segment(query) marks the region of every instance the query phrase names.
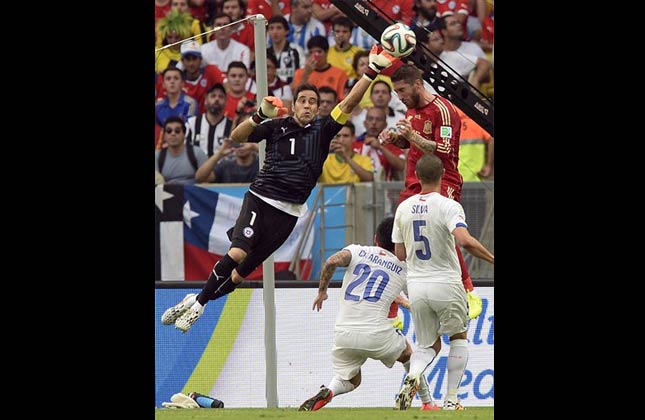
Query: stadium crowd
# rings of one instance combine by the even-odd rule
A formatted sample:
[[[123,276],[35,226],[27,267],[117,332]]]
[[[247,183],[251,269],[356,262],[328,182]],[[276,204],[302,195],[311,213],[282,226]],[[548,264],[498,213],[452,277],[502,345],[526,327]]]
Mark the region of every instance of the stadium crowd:
[[[311,83],[319,89],[320,97],[319,117],[324,117],[341,101],[368,67],[368,50],[376,41],[328,0],[155,0],[155,48],[176,44],[157,51],[155,57],[155,131],[156,183],[251,182],[257,174],[257,144],[248,144],[243,147],[230,141],[230,133],[242,120],[257,111],[254,32],[253,24],[246,17],[261,13],[268,19],[266,36],[268,95],[281,98],[286,108],[292,113],[293,92],[301,83]],[[493,56],[494,36],[494,0],[466,0],[455,2],[436,0],[373,0],[369,3],[394,19],[408,24],[417,34],[417,40],[487,96],[494,98]],[[381,145],[376,136],[385,128],[394,129],[407,110],[394,91],[390,76],[400,66],[400,62],[378,75],[332,146],[319,182],[334,183],[404,180],[408,149],[401,149],[392,144]],[[462,112],[462,129],[459,170],[465,181],[494,178],[494,157],[493,138]],[[177,120],[168,117],[179,117],[185,124],[180,133],[166,125],[177,126]]]

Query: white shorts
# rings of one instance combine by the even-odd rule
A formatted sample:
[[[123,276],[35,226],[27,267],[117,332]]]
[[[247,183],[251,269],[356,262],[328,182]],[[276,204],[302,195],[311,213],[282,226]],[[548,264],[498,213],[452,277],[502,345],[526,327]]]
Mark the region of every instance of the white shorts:
[[[431,283],[413,282],[408,284],[408,288],[411,314],[415,329],[417,345],[426,348],[432,346],[438,337],[444,334],[449,336],[467,331],[469,319],[466,293],[462,284],[442,283]]]
[[[332,353],[332,362],[334,374],[345,380],[349,380],[356,376],[368,358],[379,360],[388,368],[392,367],[406,347],[406,339],[393,327],[389,330],[378,332],[374,332],[336,331]]]

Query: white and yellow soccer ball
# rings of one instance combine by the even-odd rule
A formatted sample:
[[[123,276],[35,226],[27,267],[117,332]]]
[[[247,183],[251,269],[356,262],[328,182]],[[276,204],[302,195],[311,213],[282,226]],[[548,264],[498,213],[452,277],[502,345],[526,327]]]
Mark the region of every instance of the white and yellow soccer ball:
[[[382,34],[380,41],[384,50],[395,57],[404,57],[412,53],[416,45],[416,34],[405,24],[398,22],[387,27]]]

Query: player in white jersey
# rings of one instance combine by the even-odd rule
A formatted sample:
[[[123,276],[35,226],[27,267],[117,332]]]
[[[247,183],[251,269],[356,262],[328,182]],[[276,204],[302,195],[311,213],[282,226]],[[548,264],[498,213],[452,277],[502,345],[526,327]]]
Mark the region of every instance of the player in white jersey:
[[[416,174],[421,184],[421,192],[403,201],[396,210],[392,237],[396,256],[402,261],[407,261],[408,273],[407,282],[411,313],[416,332],[417,344],[410,359],[410,370],[397,397],[395,409],[408,409],[420,383],[425,383],[424,371],[431,363],[441,348],[441,335],[446,334],[450,337],[450,350],[447,364],[448,376],[448,387],[443,406],[443,410],[464,410],[457,397],[458,389],[468,360],[467,333],[469,319],[467,297],[461,281],[461,271],[455,247],[455,241],[472,255],[494,264],[494,256],[468,232],[463,208],[458,202],[441,195],[441,180],[444,170],[441,160],[435,154],[425,154],[417,161]]]
[[[322,386],[318,393],[304,402],[298,411],[316,411],[330,402],[333,397],[353,390],[361,384],[361,367],[368,358],[379,360],[390,369],[397,360],[403,363],[407,372],[412,348],[400,331],[394,328],[387,317],[390,305],[406,286],[406,265],[393,254],[394,246],[391,240],[393,220],[391,216],[380,223],[375,234],[375,246],[349,245],[328,258],[323,268],[319,286],[319,291],[312,308],[320,311],[323,301],[327,299],[327,288],[337,266],[347,267],[340,292],[340,306],[336,321],[332,360],[334,375],[328,387]],[[436,409],[427,390],[421,389],[420,394],[422,401]]]

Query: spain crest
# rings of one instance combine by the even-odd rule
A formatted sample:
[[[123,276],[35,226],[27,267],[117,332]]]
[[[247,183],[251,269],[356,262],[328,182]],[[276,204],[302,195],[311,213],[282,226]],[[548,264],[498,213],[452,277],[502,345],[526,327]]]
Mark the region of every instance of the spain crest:
[[[424,123],[424,125],[423,130],[424,134],[430,134],[432,131],[432,123],[430,120],[426,120]]]

